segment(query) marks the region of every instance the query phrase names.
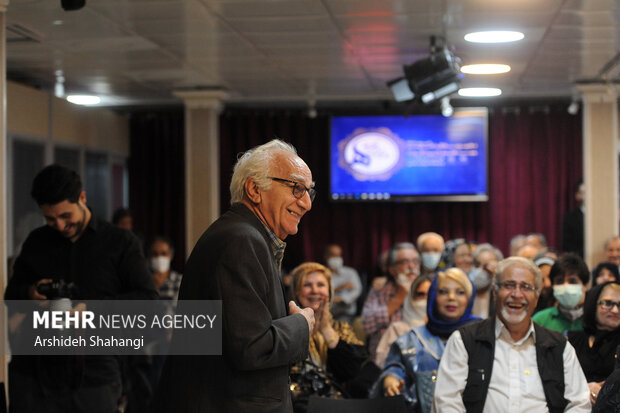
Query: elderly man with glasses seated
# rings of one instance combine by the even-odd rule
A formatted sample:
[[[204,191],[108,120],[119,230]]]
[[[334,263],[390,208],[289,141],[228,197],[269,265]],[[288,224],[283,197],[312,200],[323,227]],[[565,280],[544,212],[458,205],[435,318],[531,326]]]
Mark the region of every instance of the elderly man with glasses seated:
[[[542,286],[542,276],[537,266],[530,260],[519,257],[511,257],[499,263],[496,272],[496,315],[480,322],[473,323],[459,329],[450,336],[439,367],[435,389],[433,407],[434,412],[563,412],[591,412],[588,386],[574,349],[562,334],[538,325],[531,320]]]

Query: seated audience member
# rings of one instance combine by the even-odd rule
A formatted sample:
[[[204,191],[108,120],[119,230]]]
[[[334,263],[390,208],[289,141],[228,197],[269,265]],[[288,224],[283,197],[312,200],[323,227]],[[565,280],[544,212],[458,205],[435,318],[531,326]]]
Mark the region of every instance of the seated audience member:
[[[417,246],[421,256],[421,274],[432,274],[440,268],[441,257],[444,249],[444,240],[442,236],[434,232],[427,232],[418,236],[417,241]]]
[[[458,328],[479,318],[471,315],[473,292],[474,288],[466,274],[458,268],[451,268],[437,274],[430,287],[427,305],[428,321],[426,325],[414,327],[408,332],[400,337],[392,344],[382,373],[377,384],[376,393],[382,392],[384,396],[394,396],[402,393],[407,401],[410,412],[430,413],[434,383],[433,378],[436,374],[446,341],[451,333]]]
[[[476,289],[476,293],[472,313],[477,316],[483,319],[494,313],[494,303],[492,287],[493,275],[499,261],[504,258],[500,250],[487,243],[483,243],[476,248],[473,255],[473,259],[474,269],[470,272],[469,276]]]
[[[543,282],[543,286],[539,296],[538,302],[535,311],[535,313],[552,306],[556,303],[553,294],[552,283],[549,274],[553,265],[556,260],[542,254],[540,254],[535,258],[534,262],[541,271]]]
[[[464,273],[469,275],[473,267],[473,253],[475,249],[475,245],[466,241],[463,241],[458,244],[454,250],[453,258],[452,262],[454,267],[461,269]]]
[[[532,245],[526,244],[519,248],[519,249],[516,255],[517,256],[529,259],[533,261],[536,256],[539,252],[540,250],[534,246]]]
[[[496,313],[493,317],[461,327],[450,336],[443,353],[437,375],[432,411],[437,413],[450,412],[473,412],[494,413],[511,411],[520,412],[589,412],[591,408],[587,383],[573,348],[562,335],[532,322],[531,318],[542,284],[542,277],[539,270],[532,261],[519,257],[511,257],[499,262],[495,278]]]
[[[606,261],[614,263],[616,266],[620,267],[620,237],[616,236],[609,238],[605,244]]]
[[[526,237],[525,241],[525,245],[530,245],[537,249],[539,251],[545,250],[548,246],[546,239],[544,235],[540,233],[529,233]]]
[[[410,330],[414,327],[426,324],[427,320],[427,297],[432,279],[427,275],[422,275],[415,280],[412,284],[409,297],[405,301],[403,305],[403,320],[391,323],[381,338],[377,347],[376,353],[375,364],[382,368],[384,364],[391,345],[396,339]]]
[[[526,236],[522,234],[518,234],[514,236],[513,236],[510,241],[510,256],[517,256],[520,248],[525,245],[526,240]]]
[[[620,344],[620,284],[616,282],[609,282],[597,286],[588,292],[584,307],[583,330],[569,332],[568,337],[575,350],[589,385],[591,401],[594,404],[604,382],[614,369],[615,357],[615,350]]]
[[[390,251],[388,255],[388,269],[389,275],[388,280],[381,289],[374,288],[370,290],[365,302],[361,317],[364,331],[367,337],[370,356],[374,361],[377,346],[381,337],[387,328],[392,322],[402,320],[402,306],[408,294],[412,283],[419,275],[420,270],[419,255],[412,243],[397,243]]]
[[[161,236],[157,236],[152,241],[148,252],[149,262],[155,284],[161,299],[170,300],[175,304],[178,298],[178,294],[181,281],[182,275],[171,269],[171,263],[174,256],[174,249],[171,241],[167,237]]]
[[[612,374],[608,377],[597,396],[597,400],[592,409],[592,413],[620,413],[620,368],[616,368]]]
[[[292,284],[295,294],[294,299],[302,308],[309,307],[313,309],[316,321],[309,342],[309,361],[315,366],[332,374],[339,383],[345,383],[353,378],[358,374],[363,363],[369,357],[363,344],[356,336],[348,323],[334,320],[330,312],[331,288],[332,275],[329,269],[318,263],[308,262],[300,265],[292,271]],[[297,371],[302,373],[310,368],[298,364]]]
[[[609,262],[600,262],[597,266],[592,273],[592,287],[611,281],[620,282],[620,273],[617,266],[613,263]]]
[[[133,220],[131,211],[129,209],[121,207],[114,211],[112,219],[112,224],[118,227],[126,229],[132,232],[133,228]]]
[[[331,311],[334,319],[341,321],[352,322],[357,310],[356,302],[362,291],[362,287],[359,275],[355,269],[343,265],[343,254],[341,246],[337,244],[331,244],[326,247],[324,257],[327,267],[332,271],[332,285],[334,289],[334,295],[332,299],[332,306]]]
[[[583,308],[585,298],[586,286],[589,280],[589,271],[585,263],[577,254],[571,253],[567,253],[560,256],[550,270],[550,277],[552,284],[554,298],[558,301],[558,305],[553,307],[548,308],[537,313],[532,317],[533,321],[545,327],[562,333],[566,335],[567,331],[582,330]]]

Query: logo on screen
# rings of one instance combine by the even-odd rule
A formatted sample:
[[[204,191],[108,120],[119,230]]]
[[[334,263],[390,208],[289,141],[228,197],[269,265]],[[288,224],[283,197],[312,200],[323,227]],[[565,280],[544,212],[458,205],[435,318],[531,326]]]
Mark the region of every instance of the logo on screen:
[[[389,179],[402,168],[404,162],[403,149],[405,143],[387,128],[371,129],[361,128],[356,130],[344,140],[339,143],[339,166],[346,170],[358,180],[363,181],[384,181]]]

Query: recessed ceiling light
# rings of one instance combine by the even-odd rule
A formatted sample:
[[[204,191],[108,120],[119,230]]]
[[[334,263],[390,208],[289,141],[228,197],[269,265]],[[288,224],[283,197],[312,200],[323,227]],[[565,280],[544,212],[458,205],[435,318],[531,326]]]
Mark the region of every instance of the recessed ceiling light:
[[[501,89],[497,88],[461,88],[458,92],[459,96],[470,97],[481,97],[498,96],[502,93]]]
[[[88,95],[70,95],[65,99],[71,103],[81,105],[95,105],[99,103],[100,103],[100,98],[98,96]]]
[[[512,42],[524,39],[524,34],[520,32],[514,31],[484,31],[482,32],[474,32],[466,34],[463,38],[467,41],[477,43],[499,43]]]
[[[511,68],[509,65],[501,64],[473,64],[471,65],[466,65],[461,67],[461,72],[468,74],[496,74],[505,73],[511,70]]]

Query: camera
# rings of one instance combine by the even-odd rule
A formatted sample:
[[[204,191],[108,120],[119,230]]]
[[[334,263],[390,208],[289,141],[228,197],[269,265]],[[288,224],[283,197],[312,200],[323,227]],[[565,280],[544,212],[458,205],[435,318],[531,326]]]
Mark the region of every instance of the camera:
[[[37,291],[38,293],[46,296],[47,298],[57,300],[55,299],[67,298],[72,299],[76,297],[77,291],[77,286],[72,282],[67,283],[62,279],[46,283],[42,283],[37,286]]]

